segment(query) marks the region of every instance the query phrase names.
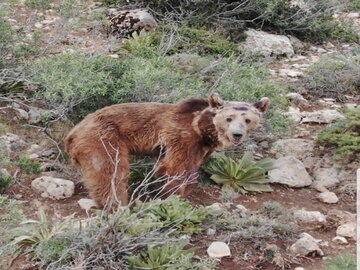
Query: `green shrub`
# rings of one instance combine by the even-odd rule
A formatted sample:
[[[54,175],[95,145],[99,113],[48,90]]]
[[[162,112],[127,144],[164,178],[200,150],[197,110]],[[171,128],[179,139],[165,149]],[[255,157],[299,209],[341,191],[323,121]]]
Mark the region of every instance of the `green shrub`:
[[[39,161],[28,159],[30,158],[25,157],[21,157],[17,164],[17,166],[28,174],[40,174],[41,172],[41,164]]]
[[[231,190],[244,194],[250,192],[271,192],[272,188],[268,184],[266,173],[270,170],[274,168],[273,160],[269,158],[266,158],[260,161],[254,161],[253,156],[251,152],[246,152],[240,160],[236,161],[231,158],[226,156],[223,154],[217,154],[212,156],[202,167],[207,173],[211,174],[211,179],[217,183],[222,185],[222,189],[226,191]]]
[[[319,133],[316,139],[317,144],[322,145],[326,147],[326,149],[331,148],[335,149],[335,159],[339,160],[342,159],[353,161],[357,161],[360,160],[360,108],[355,108],[357,109],[350,110],[344,114],[346,118],[345,120],[339,120]]]
[[[351,254],[342,254],[327,259],[324,264],[325,264],[325,270],[353,270],[357,269],[357,260],[355,255]]]
[[[5,193],[6,189],[11,185],[14,180],[12,176],[1,175],[2,173],[0,172],[0,194],[1,194]]]
[[[162,223],[162,229],[175,228],[178,230],[191,235],[202,231],[201,226],[207,216],[207,212],[201,208],[196,208],[192,206],[189,202],[179,198],[178,196],[172,196],[165,200],[154,200],[150,202],[146,203],[139,203],[134,207],[134,211],[143,213],[139,217],[145,217],[149,215],[156,217],[157,221]]]
[[[345,95],[355,95],[359,94],[360,88],[360,79],[359,75],[360,71],[360,52],[354,50],[353,52],[347,55],[334,55],[330,57],[324,57],[319,62],[314,64],[309,70],[306,80],[307,89],[311,95],[319,97],[331,97],[336,99],[339,101],[345,101],[346,99]]]
[[[54,2],[54,0],[26,0],[25,3],[25,5],[34,9],[41,10],[43,11],[49,9],[51,5],[52,2]]]
[[[39,266],[41,267],[45,267],[50,264],[50,263],[60,259],[65,260],[62,256],[64,252],[70,245],[70,240],[65,238],[61,238],[53,237],[54,238],[47,239],[39,242],[39,244],[33,249],[32,254],[32,260],[37,261]]]
[[[276,31],[281,34],[287,34],[294,35],[302,39],[317,42],[321,42],[325,39],[331,38],[354,41],[354,34],[349,34],[350,32],[333,18],[334,11],[347,6],[338,1],[316,0],[306,1],[303,8],[292,4],[292,2],[285,0],[255,0],[251,1],[241,0],[227,0],[213,1],[209,0],[201,1],[194,0],[186,1],[181,1],[173,0],[169,1],[159,0],[150,0],[148,1],[136,0],[132,3],[142,6],[146,6],[156,11],[171,21],[176,21],[189,26],[199,28],[203,27],[210,28],[219,29],[233,40],[238,40],[244,38],[243,31],[246,27],[259,28],[266,30]],[[103,0],[104,4],[120,4],[124,1],[110,0]]]
[[[154,269],[165,270],[186,269],[190,268],[184,268],[185,264],[189,265],[194,254],[195,249],[193,248],[184,250],[186,243],[185,241],[180,241],[177,243],[167,243],[161,246],[148,246],[146,251],[141,252],[137,255],[126,257],[130,265],[130,269]]]

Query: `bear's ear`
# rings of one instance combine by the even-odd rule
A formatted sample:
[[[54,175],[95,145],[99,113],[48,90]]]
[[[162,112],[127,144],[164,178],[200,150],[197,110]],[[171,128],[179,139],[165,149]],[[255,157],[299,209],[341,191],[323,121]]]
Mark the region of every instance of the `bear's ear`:
[[[261,112],[266,112],[268,109],[271,103],[270,99],[266,97],[263,98],[259,101],[253,104],[253,106],[259,110]]]
[[[219,108],[223,106],[224,105],[224,101],[223,101],[218,93],[212,93],[209,98],[209,102],[211,107],[215,108]]]

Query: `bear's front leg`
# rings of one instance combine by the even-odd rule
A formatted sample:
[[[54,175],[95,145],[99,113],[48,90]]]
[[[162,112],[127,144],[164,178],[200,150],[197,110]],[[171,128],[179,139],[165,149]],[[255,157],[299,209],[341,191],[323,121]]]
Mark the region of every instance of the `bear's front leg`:
[[[186,147],[182,148],[167,148],[165,157],[161,160],[157,166],[156,171],[156,175],[159,177],[166,177],[166,183],[165,183],[161,193],[166,197],[176,193],[183,197],[190,194],[195,185],[199,182],[199,170],[204,158],[205,154],[201,149],[197,149],[197,147]]]

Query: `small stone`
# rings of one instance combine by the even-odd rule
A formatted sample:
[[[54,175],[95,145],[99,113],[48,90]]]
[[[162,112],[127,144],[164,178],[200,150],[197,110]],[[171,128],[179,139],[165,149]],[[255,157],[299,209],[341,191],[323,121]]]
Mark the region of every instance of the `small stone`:
[[[206,230],[206,234],[209,236],[211,236],[215,235],[216,231],[215,229],[210,228]]]
[[[55,178],[50,176],[42,176],[32,181],[31,185],[34,190],[39,193],[40,193],[42,197],[56,200],[63,199],[70,197],[74,194],[75,186],[73,182],[71,181],[59,178]]]
[[[37,28],[41,28],[44,26],[39,22],[37,22],[33,25]]]
[[[304,98],[303,97],[303,96],[298,93],[289,93],[285,95],[287,96],[286,97],[296,104],[299,105],[303,105],[308,104],[308,101]]]
[[[230,248],[229,247],[226,243],[219,241],[215,241],[214,243],[213,241],[207,250],[207,253],[210,257],[215,258],[221,258],[227,256],[231,256]]]
[[[81,198],[83,199],[78,200],[78,205],[79,203],[80,207],[86,211],[88,211],[92,208],[97,208],[98,206],[94,200],[85,198]]]
[[[204,208],[207,210],[213,215],[217,216],[221,215],[224,211],[225,210],[224,206],[220,203],[214,203]]]
[[[348,242],[345,237],[339,236],[337,236],[333,238],[332,241],[338,244],[344,245],[348,244]]]
[[[356,240],[356,223],[348,223],[341,225],[337,228],[336,233],[337,236],[340,236],[348,238],[355,240]]]
[[[29,159],[34,160],[35,160],[39,158],[39,155],[35,153],[29,155]]]
[[[301,267],[298,267],[294,268],[294,270],[305,270],[305,268]]]
[[[323,192],[318,195],[318,199],[323,202],[326,203],[330,204],[334,204],[338,202],[339,200],[335,193],[334,192],[326,191],[327,192]]]
[[[351,213],[346,211],[335,209],[331,209],[327,214],[328,217],[337,222],[337,224],[341,224],[340,225],[348,223],[356,223],[356,214]]]
[[[29,115],[25,110],[18,108],[14,109],[19,113],[20,117],[20,119],[28,120],[29,119]]]
[[[54,150],[50,149],[50,150],[43,151],[41,154],[42,157],[49,157],[55,154]]]
[[[319,53],[326,53],[327,51],[326,50],[322,48],[318,48],[317,51]]]
[[[120,57],[119,56],[118,54],[110,54],[112,55],[108,55],[108,56],[116,59]]]
[[[324,192],[328,192],[328,189],[322,185],[318,184],[317,183],[314,187],[316,190],[323,193]]]
[[[283,77],[297,78],[305,76],[304,75],[304,73],[300,71],[293,70],[287,69],[280,69],[279,71],[279,75]]]
[[[345,103],[344,106],[344,108],[352,110],[350,109],[354,109],[358,107],[358,105],[354,103]]]
[[[324,215],[318,211],[312,211],[300,210],[296,210],[294,213],[294,217],[297,223],[304,225],[307,225],[317,227],[321,227],[327,223],[326,219],[325,215]]]

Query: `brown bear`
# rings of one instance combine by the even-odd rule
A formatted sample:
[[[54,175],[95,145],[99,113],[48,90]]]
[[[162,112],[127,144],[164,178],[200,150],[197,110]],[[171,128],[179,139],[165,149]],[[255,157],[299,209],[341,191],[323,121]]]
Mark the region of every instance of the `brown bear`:
[[[245,136],[251,132],[258,126],[262,113],[268,109],[271,100],[264,98],[253,104],[239,102],[223,101],[218,94],[213,94],[207,99],[189,99],[175,104],[153,103],[133,103],[112,105],[99,110],[89,115],[73,128],[65,140],[65,148],[75,163],[82,168],[84,175],[84,181],[92,197],[100,207],[114,200],[124,205],[128,204],[128,180],[130,155],[159,155],[159,149],[163,149],[163,154],[156,166],[156,175],[165,177],[178,176],[182,180],[174,181],[168,181],[165,185],[165,190],[170,191],[191,176],[196,183],[197,173],[202,163],[213,151],[223,149],[240,144]],[[181,196],[185,196],[185,189],[182,185],[179,191]]]

